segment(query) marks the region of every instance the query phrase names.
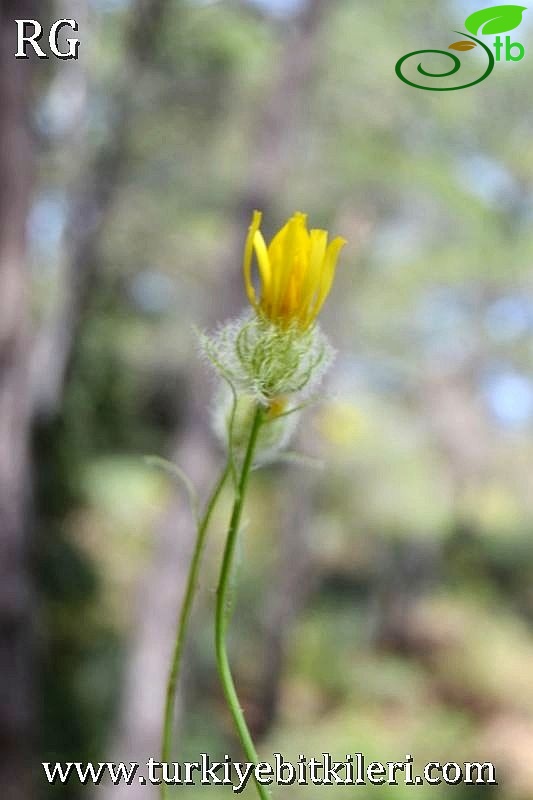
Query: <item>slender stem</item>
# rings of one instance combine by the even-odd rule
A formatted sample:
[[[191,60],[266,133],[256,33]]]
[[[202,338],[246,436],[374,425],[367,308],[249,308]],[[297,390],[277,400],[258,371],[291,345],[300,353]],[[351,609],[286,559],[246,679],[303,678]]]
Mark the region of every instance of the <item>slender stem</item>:
[[[185,641],[203,553],[205,545],[208,526],[214,509],[231,468],[231,460],[229,460],[212,492],[207,504],[204,514],[198,525],[196,540],[189,570],[185,592],[178,620],[176,638],[167,684],[161,748],[161,761],[167,764],[170,760],[173,731],[173,723],[176,691],[181,669],[182,659]],[[164,781],[161,785],[161,797],[165,800],[168,788]]]
[[[245,496],[260,428],[263,421],[264,411],[258,406],[253,420],[249,440],[238,484],[224,552],[217,593],[215,628],[215,638],[217,665],[225,696],[244,751],[248,760],[254,764],[259,764],[259,759],[251,735],[247,726],[235,687],[228,658],[226,642],[228,616],[226,612],[228,591],[233,565],[233,561]],[[260,800],[269,800],[269,794],[265,788],[255,780]]]

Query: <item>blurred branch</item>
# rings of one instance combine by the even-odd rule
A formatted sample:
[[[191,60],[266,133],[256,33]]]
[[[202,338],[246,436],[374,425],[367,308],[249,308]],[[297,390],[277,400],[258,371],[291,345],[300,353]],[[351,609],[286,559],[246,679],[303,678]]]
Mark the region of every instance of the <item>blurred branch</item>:
[[[240,212],[247,220],[254,208],[259,207],[266,211],[284,191],[286,169],[306,108],[306,91],[309,87],[317,59],[321,51],[317,43],[321,23],[326,10],[332,5],[331,0],[309,0],[288,30],[278,72],[274,79],[270,92],[266,91],[251,137],[254,144],[249,180],[240,203]]]

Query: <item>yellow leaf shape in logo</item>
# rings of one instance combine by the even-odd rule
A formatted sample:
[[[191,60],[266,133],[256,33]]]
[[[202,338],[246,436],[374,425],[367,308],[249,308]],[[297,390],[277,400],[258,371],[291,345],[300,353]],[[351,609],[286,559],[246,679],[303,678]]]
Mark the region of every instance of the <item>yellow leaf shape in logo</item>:
[[[473,49],[477,46],[475,42],[466,40],[461,40],[450,45],[448,49],[451,49],[459,51],[465,51]]]

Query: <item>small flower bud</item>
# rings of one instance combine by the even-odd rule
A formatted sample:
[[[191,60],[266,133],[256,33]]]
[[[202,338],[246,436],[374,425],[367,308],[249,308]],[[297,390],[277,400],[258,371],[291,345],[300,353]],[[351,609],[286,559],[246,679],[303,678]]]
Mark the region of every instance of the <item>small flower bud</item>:
[[[221,384],[220,388],[216,395],[212,413],[214,431],[225,449],[229,448],[231,443],[235,455],[242,456],[247,445],[253,418],[258,403],[253,396],[240,394],[235,405],[234,395],[226,384]],[[269,409],[260,430],[256,450],[256,461],[264,463],[272,460],[279,451],[286,447],[298,424],[298,412],[288,413],[290,406],[285,405],[283,411],[272,416]]]

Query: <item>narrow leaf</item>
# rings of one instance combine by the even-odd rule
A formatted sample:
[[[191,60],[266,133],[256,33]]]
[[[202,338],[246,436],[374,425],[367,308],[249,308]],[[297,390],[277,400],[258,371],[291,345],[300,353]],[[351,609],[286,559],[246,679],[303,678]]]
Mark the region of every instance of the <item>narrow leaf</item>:
[[[467,51],[472,49],[478,46],[474,42],[466,40],[461,40],[450,45],[448,49],[459,51]]]
[[[184,471],[174,463],[162,458],[158,456],[145,456],[144,461],[150,467],[162,470],[182,484],[186,491],[189,501],[194,520],[198,524],[199,514],[199,508],[198,497],[193,483]]]
[[[522,15],[526,7],[515,5],[499,5],[477,11],[472,14],[466,19],[465,24],[467,30],[474,35],[481,33],[486,35],[503,33],[514,29],[518,27],[522,20]]]

